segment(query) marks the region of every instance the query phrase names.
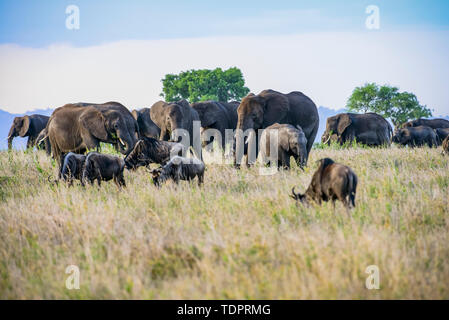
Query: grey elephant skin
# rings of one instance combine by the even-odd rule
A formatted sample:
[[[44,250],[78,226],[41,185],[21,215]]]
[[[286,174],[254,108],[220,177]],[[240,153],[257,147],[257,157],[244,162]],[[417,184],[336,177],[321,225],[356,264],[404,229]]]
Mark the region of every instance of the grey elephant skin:
[[[391,125],[381,116],[375,113],[356,114],[354,113],[342,113],[328,118],[326,124],[326,129],[322,137],[322,142],[328,144],[332,141],[336,141],[341,144],[347,142],[351,142],[355,140],[360,143],[370,146],[389,146],[391,143],[391,139],[393,131]]]
[[[27,144],[27,148],[30,148],[36,145],[38,134],[46,127],[49,117],[47,116],[36,114],[31,115],[26,115],[22,117],[15,117],[13,121],[12,125],[8,134],[8,149],[12,149],[12,142],[14,138],[18,136],[23,137],[28,137]]]
[[[48,135],[52,149],[52,154],[54,158],[59,160],[60,154],[68,152],[83,153],[90,149],[99,149],[100,142],[110,143],[115,145],[122,154],[129,154],[137,141],[138,133],[138,125],[136,121],[129,110],[121,104],[116,102],[108,102],[103,104],[94,104],[86,103],[68,104],[58,108],[53,112],[47,125]]]
[[[158,139],[160,136],[160,129],[151,119],[150,112],[150,108],[144,108],[137,110],[133,110],[132,113],[133,116],[136,120],[138,124],[139,128],[139,138],[145,137]]]
[[[449,121],[444,119],[439,118],[437,119],[430,119],[420,118],[415,120],[409,121],[403,124],[401,127],[402,128],[412,127],[425,126],[435,129],[440,128],[449,128]]]
[[[277,153],[278,162],[277,165],[279,169],[281,167],[286,169],[290,169],[290,158],[293,156],[298,165],[302,168],[307,165],[308,154],[307,151],[307,140],[304,133],[300,127],[295,127],[288,124],[280,124],[276,123],[266,128],[261,135],[260,144],[260,152],[262,159],[265,164],[268,163],[269,159],[273,157],[273,153]],[[273,143],[277,144],[277,149],[271,151],[271,139],[273,139]],[[273,134],[277,130],[278,139],[277,142],[274,138]]]
[[[152,105],[150,112],[151,120],[161,129],[160,136],[160,140],[170,141],[172,133],[176,133],[176,129],[185,129],[189,134],[189,145],[193,147],[193,142],[194,138],[193,133],[193,121],[200,121],[199,115],[195,109],[191,108],[190,104],[185,100],[181,100],[176,102],[169,102],[159,101]],[[174,142],[181,142],[181,137],[177,136]]]
[[[221,135],[221,146],[224,150],[227,142],[225,133],[226,129],[236,130],[238,118],[237,109],[240,103],[241,102],[235,101],[231,102],[205,101],[203,102],[199,102],[193,103],[191,107],[196,110],[200,118],[202,131],[209,129],[215,129],[219,131]],[[207,146],[210,150],[215,137],[211,137],[206,142],[204,137],[203,139],[203,147]]]
[[[309,154],[318,130],[319,124],[319,118],[318,111],[315,104],[309,97],[298,91],[296,91],[285,94],[270,89],[260,92],[258,95],[250,94],[243,98],[237,110],[238,116],[237,130],[236,137],[236,151],[235,162],[238,166],[241,163],[242,153],[246,153],[245,146],[246,145],[241,134],[250,129],[256,130],[256,136],[254,137],[256,142],[256,156],[258,151],[258,129],[263,129],[275,123],[284,124],[299,125],[302,129],[307,140],[307,154]]]
[[[82,182],[83,186],[87,181],[92,185],[96,179],[99,187],[101,185],[101,181],[106,181],[113,180],[117,186],[121,187],[125,187],[126,185],[124,178],[124,173],[125,163],[123,159],[119,157],[107,154],[103,154],[96,152],[89,152],[85,160],[82,173]]]
[[[355,200],[358,178],[351,168],[343,164],[335,163],[331,158],[325,158],[318,161],[320,164],[313,176],[310,184],[305,193],[306,194],[295,193],[294,188],[292,188],[292,198],[302,203],[308,204],[312,201],[320,204],[324,201],[328,202],[330,199],[335,207],[335,200],[340,200],[345,206],[348,209],[355,206]]]
[[[429,127],[425,126],[419,126],[417,127],[406,127],[401,129],[397,129],[393,137],[393,142],[404,146],[417,147],[426,145],[430,147],[434,147],[438,146],[436,131]]]

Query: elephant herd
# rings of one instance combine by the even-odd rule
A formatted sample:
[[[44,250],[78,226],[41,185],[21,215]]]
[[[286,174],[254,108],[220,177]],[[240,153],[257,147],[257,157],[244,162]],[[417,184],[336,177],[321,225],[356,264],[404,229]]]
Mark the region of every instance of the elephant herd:
[[[151,171],[154,183],[158,186],[167,179],[173,179],[176,183],[180,180],[191,180],[196,177],[203,183],[205,166],[202,161],[201,146],[211,151],[214,145],[224,149],[230,143],[235,166],[239,167],[245,155],[247,165],[253,164],[259,155],[265,165],[276,159],[275,166],[289,169],[291,156],[302,169],[306,165],[319,127],[319,117],[316,105],[310,98],[298,91],[285,94],[269,89],[256,94],[251,93],[238,102],[203,101],[190,104],[185,100],[170,102],[158,101],[150,108],[130,111],[117,101],[100,104],[86,103],[67,104],[54,110],[51,116],[33,115],[15,118],[8,135],[8,145],[10,149],[15,136],[28,137],[27,147],[39,146],[60,163],[60,179],[68,180],[79,179],[82,183],[112,179],[120,186],[124,186],[123,169],[135,170],[139,165],[147,167],[151,163],[159,163],[161,167]],[[325,131],[321,139],[326,145],[334,142],[342,145],[354,141],[370,146],[389,146],[392,142],[412,147],[425,145],[449,147],[449,121],[442,119],[420,119],[407,122],[393,132],[391,125],[380,115],[373,113],[358,114],[342,113],[327,119]],[[292,197],[299,201],[309,198],[318,202],[339,199],[348,207],[355,204],[354,200],[357,178],[350,168],[335,163],[330,159],[323,159],[306,194],[302,195],[292,192]],[[111,143],[125,158],[100,154],[100,143]],[[184,158],[189,150],[195,155],[196,159]],[[334,181],[344,181],[344,187]],[[84,156],[90,150],[97,150]]]

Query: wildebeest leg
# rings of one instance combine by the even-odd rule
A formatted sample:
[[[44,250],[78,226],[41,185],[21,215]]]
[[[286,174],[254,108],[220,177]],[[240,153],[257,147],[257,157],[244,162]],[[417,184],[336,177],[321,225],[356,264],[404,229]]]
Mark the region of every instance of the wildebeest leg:
[[[204,173],[203,173],[199,175],[198,176],[198,185],[201,186],[204,182]]]

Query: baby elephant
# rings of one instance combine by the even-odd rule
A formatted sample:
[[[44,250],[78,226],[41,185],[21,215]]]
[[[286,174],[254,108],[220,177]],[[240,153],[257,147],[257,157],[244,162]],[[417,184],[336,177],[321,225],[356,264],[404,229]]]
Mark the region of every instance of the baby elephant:
[[[85,155],[78,154],[70,152],[62,156],[60,163],[59,179],[63,179],[64,181],[68,182],[69,186],[73,185],[73,180],[76,179],[82,181],[82,172],[86,157]]]
[[[123,173],[125,167],[125,163],[123,159],[119,157],[106,154],[102,154],[97,152],[91,152],[87,155],[83,169],[82,178],[82,182],[83,184],[88,181],[91,185],[96,179],[100,187],[102,181],[108,181],[113,179],[117,186],[126,186]]]
[[[302,168],[307,165],[308,154],[307,153],[307,140],[301,127],[287,124],[281,124],[275,123],[264,130],[261,136],[260,143],[260,150],[263,163],[266,164],[275,157],[277,152],[277,167],[282,167],[288,169],[290,168],[290,157],[293,156],[299,166]],[[270,139],[274,139],[276,139],[273,131],[277,129],[278,137],[277,149],[270,150]],[[273,140],[273,144],[277,142]]]
[[[164,166],[157,169],[151,170],[154,185],[159,186],[168,179],[173,179],[177,185],[180,180],[185,180],[190,181],[197,177],[198,177],[198,184],[200,187],[203,183],[204,179],[205,164],[201,160],[194,158],[188,158],[177,156],[175,156]]]
[[[323,201],[327,201],[331,200],[334,206],[337,199],[343,202],[347,209],[355,206],[355,199],[357,184],[357,177],[350,167],[336,163],[331,159],[325,158],[320,160],[320,166],[314,174],[311,182],[305,194],[295,193],[293,186],[292,190],[292,198],[303,203],[307,204],[312,200],[319,204]]]

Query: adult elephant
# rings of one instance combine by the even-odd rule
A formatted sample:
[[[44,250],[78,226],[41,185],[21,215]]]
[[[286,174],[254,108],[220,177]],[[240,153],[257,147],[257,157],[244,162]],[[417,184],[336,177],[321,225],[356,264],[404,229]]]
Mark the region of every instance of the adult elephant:
[[[108,102],[103,104],[80,103],[74,104],[67,104],[56,109],[51,116],[47,126],[48,137],[51,145],[53,157],[59,161],[61,153],[72,152],[83,153],[90,149],[98,149],[101,142],[114,144],[122,154],[129,154],[137,141],[138,133],[138,125],[136,121],[129,110],[121,104],[116,102]]]
[[[219,131],[221,136],[221,145],[224,151],[227,140],[226,142],[225,130],[230,129],[235,130],[238,119],[237,109],[239,106],[240,102],[235,101],[227,103],[228,102],[208,101],[198,102],[192,104],[192,108],[196,110],[200,118],[202,131],[209,129],[215,129]],[[207,145],[211,146],[214,139],[213,135],[208,141],[204,141],[204,146]]]
[[[435,132],[432,128],[425,126],[419,126],[417,127],[408,127],[396,130],[396,131],[393,137],[393,142],[400,144],[404,146],[408,146],[412,147],[428,145],[430,147],[435,147],[438,145],[437,140],[437,136]]]
[[[31,115],[27,115],[20,117],[15,117],[14,119],[8,135],[8,149],[12,149],[12,142],[14,138],[18,136],[23,137],[28,137],[27,144],[27,148],[32,148],[36,144],[39,133],[46,127],[49,117],[47,116],[36,114]]]
[[[342,144],[346,142],[351,142],[355,140],[360,143],[370,146],[375,146],[390,145],[392,134],[392,126],[381,116],[374,113],[357,114],[351,113],[342,113],[328,118],[326,124],[326,129],[322,137],[322,143],[328,143],[331,141],[336,141]]]
[[[449,128],[449,121],[444,119],[439,118],[437,119],[428,119],[420,118],[415,120],[409,121],[405,123],[401,126],[402,128],[411,127],[426,126],[434,129],[441,128]]]
[[[158,139],[160,135],[160,129],[151,119],[150,112],[150,108],[143,108],[139,110],[133,110],[132,113],[133,116],[136,120],[138,124],[139,128],[139,136],[141,137],[145,137]]]
[[[251,141],[255,141],[255,155],[257,158],[259,137],[258,129],[263,129],[275,123],[284,124],[299,125],[302,129],[307,140],[307,154],[309,154],[318,130],[319,122],[319,115],[315,103],[308,97],[301,92],[295,91],[285,94],[270,89],[261,91],[258,95],[251,93],[243,98],[237,110],[238,118],[235,148],[236,146],[235,163],[239,166],[247,145],[251,145]],[[248,139],[248,143],[245,143],[242,135],[249,129],[255,129],[255,134],[254,139]]]
[[[193,122],[197,120],[199,125],[200,119],[196,110],[192,108],[188,102],[184,99],[176,102],[171,102],[157,101],[150,109],[151,120],[160,128],[160,140],[180,142],[182,138],[178,130],[182,129],[189,133],[189,145],[193,146],[194,135],[193,134]]]

